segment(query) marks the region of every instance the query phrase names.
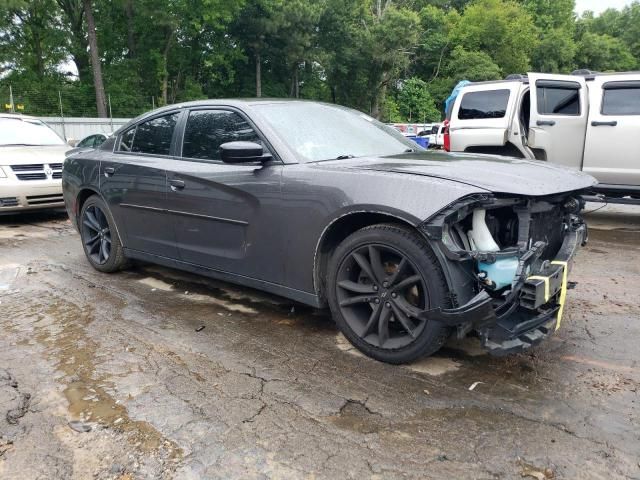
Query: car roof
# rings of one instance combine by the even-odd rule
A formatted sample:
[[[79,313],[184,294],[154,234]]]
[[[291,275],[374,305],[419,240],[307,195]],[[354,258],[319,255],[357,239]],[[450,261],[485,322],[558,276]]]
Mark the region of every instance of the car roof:
[[[144,113],[132,119],[114,132],[114,136],[118,134],[133,124],[138,123],[147,118],[162,115],[163,113],[185,108],[204,107],[233,107],[241,109],[259,104],[278,104],[311,103],[331,106],[337,108],[348,108],[343,106],[335,104],[310,100],[281,98],[244,98],[208,99],[191,101],[172,104]]]

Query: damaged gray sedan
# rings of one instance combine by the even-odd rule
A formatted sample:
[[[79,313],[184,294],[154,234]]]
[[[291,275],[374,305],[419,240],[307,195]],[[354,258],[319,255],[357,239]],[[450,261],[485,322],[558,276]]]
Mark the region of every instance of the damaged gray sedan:
[[[267,291],[316,307],[329,307],[340,330],[362,352],[383,362],[402,363],[436,352],[452,333],[461,338],[475,331],[485,348],[497,355],[520,351],[534,345],[561,326],[571,262],[578,248],[587,241],[586,227],[580,215],[583,204],[580,195],[594,185],[594,178],[545,163],[478,155],[427,152],[392,129],[357,111],[313,102],[269,100],[254,101],[220,100],[179,104],[156,110],[131,121],[97,150],[68,157],[64,165],[63,184],[66,207],[79,232],[88,261],[98,270],[112,273],[126,266],[129,259],[148,261]]]

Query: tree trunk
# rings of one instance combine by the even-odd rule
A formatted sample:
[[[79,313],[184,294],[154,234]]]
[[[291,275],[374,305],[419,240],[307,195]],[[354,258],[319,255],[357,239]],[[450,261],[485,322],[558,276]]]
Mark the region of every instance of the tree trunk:
[[[136,55],[136,45],[135,38],[134,21],[134,17],[133,0],[125,0],[125,11],[127,22],[127,35],[128,57],[133,59]]]
[[[89,44],[89,49],[91,61],[96,99],[97,112],[99,117],[103,118],[107,118],[106,100],[100,59],[99,55],[98,44],[95,25],[95,21],[92,10],[91,0],[83,0],[83,5],[87,23],[87,29]]]
[[[256,79],[256,97],[259,98],[262,96],[261,73],[261,53],[257,52],[255,57]]]
[[[33,32],[33,44],[34,52],[36,63],[36,73],[39,78],[43,78],[45,71],[42,44],[42,40],[39,33]]]
[[[297,98],[298,100],[300,91],[299,88],[299,69],[297,64],[294,73],[295,96],[296,100]]]
[[[163,53],[163,76],[162,81],[161,94],[163,105],[168,105],[168,82],[169,78],[168,65],[168,56],[173,36],[173,31],[170,31],[168,34],[165,46]]]
[[[70,53],[78,71],[78,78],[80,82],[84,81],[90,73],[90,60],[87,51],[86,37],[83,23],[84,19],[84,11],[83,0],[56,0],[59,6],[66,16],[71,32],[72,36],[70,48]]]
[[[387,87],[386,83],[383,83],[374,98],[372,107],[371,112],[371,116],[379,120],[381,115],[381,111],[380,106],[385,101]]]

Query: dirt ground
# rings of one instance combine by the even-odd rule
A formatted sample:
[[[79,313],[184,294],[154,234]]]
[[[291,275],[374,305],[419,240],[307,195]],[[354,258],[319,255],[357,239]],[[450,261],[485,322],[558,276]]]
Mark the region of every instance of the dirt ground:
[[[580,253],[571,276],[579,285],[569,293],[567,312],[559,332],[529,353],[498,359],[483,354],[476,339],[450,343],[441,353],[408,366],[389,366],[361,356],[339,335],[326,312],[320,312],[265,294],[146,264],[109,276],[94,271],[85,260],[77,234],[61,213],[0,218],[0,479],[313,478],[532,479],[640,479],[640,296],[640,207],[619,210],[607,208],[589,216],[593,227],[589,246]]]

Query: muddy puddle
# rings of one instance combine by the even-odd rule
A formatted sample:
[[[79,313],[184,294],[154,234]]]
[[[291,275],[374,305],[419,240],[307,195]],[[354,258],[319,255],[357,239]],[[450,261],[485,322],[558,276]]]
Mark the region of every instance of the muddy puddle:
[[[38,317],[33,323],[35,340],[45,347],[49,360],[53,361],[57,370],[61,374],[58,380],[64,388],[63,392],[68,402],[70,424],[80,431],[85,431],[91,428],[107,428],[123,434],[134,447],[143,452],[162,450],[163,456],[177,460],[181,455],[181,451],[174,443],[169,441],[150,424],[130,418],[126,408],[109,393],[115,386],[109,376],[97,373],[99,363],[105,359],[105,354],[97,352],[99,345],[86,333],[95,317],[95,310],[90,306],[86,305],[81,308],[73,303],[57,298],[44,296],[30,303],[29,310]]]

